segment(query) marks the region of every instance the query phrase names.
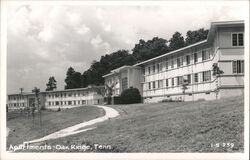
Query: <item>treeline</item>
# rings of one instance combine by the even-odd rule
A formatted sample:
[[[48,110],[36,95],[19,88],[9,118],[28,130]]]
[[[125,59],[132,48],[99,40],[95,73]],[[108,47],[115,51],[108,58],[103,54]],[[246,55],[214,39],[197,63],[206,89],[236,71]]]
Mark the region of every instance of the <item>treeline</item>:
[[[130,54],[128,50],[119,50],[110,54],[105,54],[107,55],[101,57],[99,61],[93,61],[89,69],[83,72],[83,74],[77,72],[71,67],[67,70],[65,82],[66,84],[65,89],[69,89],[85,87],[92,84],[95,85],[103,85],[104,83],[103,75],[108,74],[112,70],[120,67],[124,65],[132,65],[169,52],[189,45],[206,39],[208,34],[208,30],[201,29],[192,31],[187,31],[185,40],[180,32],[175,32],[169,40],[163,39],[164,38],[155,37],[151,40],[146,41],[141,39],[134,47],[132,50],[132,54]]]

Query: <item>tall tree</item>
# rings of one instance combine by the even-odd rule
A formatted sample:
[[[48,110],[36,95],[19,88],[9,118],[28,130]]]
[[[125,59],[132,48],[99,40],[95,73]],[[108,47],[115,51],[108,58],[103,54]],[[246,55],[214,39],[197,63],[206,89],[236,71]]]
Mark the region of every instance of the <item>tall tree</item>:
[[[200,29],[192,31],[188,30],[190,31],[187,31],[185,41],[185,45],[187,45],[185,46],[190,45],[195,43],[206,39],[208,34],[209,30],[204,30],[204,28],[200,28]]]
[[[69,89],[80,88],[81,86],[81,73],[79,72],[75,72],[75,70],[71,67],[69,67],[67,73],[66,72],[67,78],[66,76],[65,82],[66,84],[65,89]]]
[[[50,77],[49,76],[49,80],[47,84],[45,85],[47,86],[46,91],[51,91],[57,88],[57,82],[54,77],[54,76]]]
[[[170,42],[169,46],[171,51],[179,49],[185,46],[185,42],[183,36],[182,37],[181,33],[177,32],[175,32],[170,40]]]
[[[135,47],[132,49],[133,53],[132,54],[135,58],[137,62],[139,62],[155,57],[163,54],[168,52],[169,51],[169,47],[167,45],[167,40],[166,40],[162,38],[155,37],[151,40],[145,41],[141,39],[138,44],[135,44]]]

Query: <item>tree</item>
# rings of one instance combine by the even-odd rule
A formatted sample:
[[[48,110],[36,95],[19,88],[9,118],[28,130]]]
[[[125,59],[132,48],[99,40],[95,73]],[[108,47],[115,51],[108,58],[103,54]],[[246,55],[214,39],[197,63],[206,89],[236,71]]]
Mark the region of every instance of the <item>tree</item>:
[[[183,36],[182,37],[181,33],[177,32],[175,32],[169,42],[170,42],[169,47],[171,51],[179,49],[185,46],[185,42]]]
[[[45,85],[47,86],[46,91],[51,91],[57,88],[57,82],[54,77],[53,75],[51,78],[50,76],[48,83]]]
[[[151,40],[148,40],[147,42],[141,39],[138,44],[135,44],[135,46],[132,50],[133,52],[132,54],[135,58],[137,62],[145,61],[146,60],[166,53],[170,50],[169,49],[167,45],[167,40],[166,40],[162,38],[155,37]]]
[[[141,96],[139,90],[136,88],[131,87],[127,89],[122,92],[120,98],[122,104],[130,104],[137,103],[141,103]]]
[[[81,86],[86,87],[91,84],[98,85],[103,85],[104,83],[104,79],[102,76],[109,73],[112,70],[120,67],[126,65],[132,65],[136,62],[135,61],[134,57],[130,54],[129,54],[128,50],[119,50],[110,54],[106,54],[106,55],[101,57],[100,61],[93,61],[89,69],[85,71],[84,72],[81,77]]]
[[[65,89],[69,89],[80,88],[81,86],[81,81],[82,83],[81,77],[81,73],[79,72],[75,72],[75,70],[71,67],[69,67],[67,73],[66,72],[67,78],[66,76],[65,82],[66,84]]]
[[[200,28],[199,30],[189,31],[191,30],[187,31],[185,41],[185,45],[187,45],[185,46],[190,45],[195,43],[206,39],[208,34],[209,30],[204,30],[204,28]]]

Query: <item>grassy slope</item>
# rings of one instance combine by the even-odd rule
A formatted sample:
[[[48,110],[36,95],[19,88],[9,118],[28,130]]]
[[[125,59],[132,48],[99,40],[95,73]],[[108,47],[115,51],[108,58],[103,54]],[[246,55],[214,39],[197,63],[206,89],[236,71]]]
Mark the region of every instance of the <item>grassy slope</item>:
[[[31,140],[42,137],[49,134],[64,128],[80,123],[84,121],[87,121],[104,115],[104,111],[102,109],[95,107],[89,106],[85,106],[83,107],[79,107],[60,111],[60,112],[43,111],[42,116],[42,129],[40,126],[40,122],[39,115],[37,114],[35,115],[34,124],[31,117],[28,119],[25,115],[21,116],[17,116],[20,114],[12,113],[8,113],[7,118],[8,116],[7,127],[11,130],[7,139],[7,146],[9,146],[9,144],[20,144],[24,141]]]
[[[59,144],[64,145],[79,144],[88,144],[92,145],[96,143],[101,144],[110,144],[114,149],[105,151],[110,152],[243,152],[243,148],[244,108],[244,102],[242,97],[234,97],[236,98],[223,99],[214,101],[192,102],[187,102],[148,104],[123,105],[111,106],[117,109],[121,114],[121,116],[99,124],[97,129],[75,135],[54,140],[47,143],[50,145],[54,145]],[[211,143],[229,143],[227,142],[234,143],[233,149],[223,147],[215,148],[211,148]],[[101,152],[106,150],[96,150],[94,151]]]

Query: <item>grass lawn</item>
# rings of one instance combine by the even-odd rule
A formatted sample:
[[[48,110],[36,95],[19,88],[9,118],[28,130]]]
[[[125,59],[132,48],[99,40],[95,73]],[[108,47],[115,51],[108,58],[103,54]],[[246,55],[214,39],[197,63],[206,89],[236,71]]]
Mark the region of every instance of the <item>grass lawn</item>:
[[[120,116],[102,123],[96,124],[97,128],[92,130],[74,135],[53,140],[46,142],[47,145],[61,145],[65,146],[78,145],[84,145],[91,146],[88,152],[243,152],[244,110],[244,104],[243,97],[236,97],[212,101],[188,102],[175,102],[148,104],[118,105],[109,106],[116,109],[120,112]],[[82,149],[58,150],[54,149],[49,151],[56,152],[82,152]],[[234,147],[222,147],[223,143],[233,143]],[[95,144],[99,144],[107,146],[111,145],[111,148],[107,147],[95,147]],[[217,147],[211,147],[211,144],[216,144],[217,142],[221,146]]]
[[[79,107],[63,110],[59,112],[51,111],[43,111],[42,114],[42,128],[40,125],[40,120],[39,115],[37,112],[34,119],[34,123],[33,124],[33,120],[30,116],[28,119],[26,115],[20,115],[20,113],[15,111],[16,112],[9,112],[7,115],[7,126],[10,130],[7,140],[7,149],[10,144],[14,145],[18,144],[22,144],[23,141],[26,141],[36,139],[57,131],[76,124],[103,116],[105,114],[103,110],[99,108],[91,106],[82,106],[84,107]]]

